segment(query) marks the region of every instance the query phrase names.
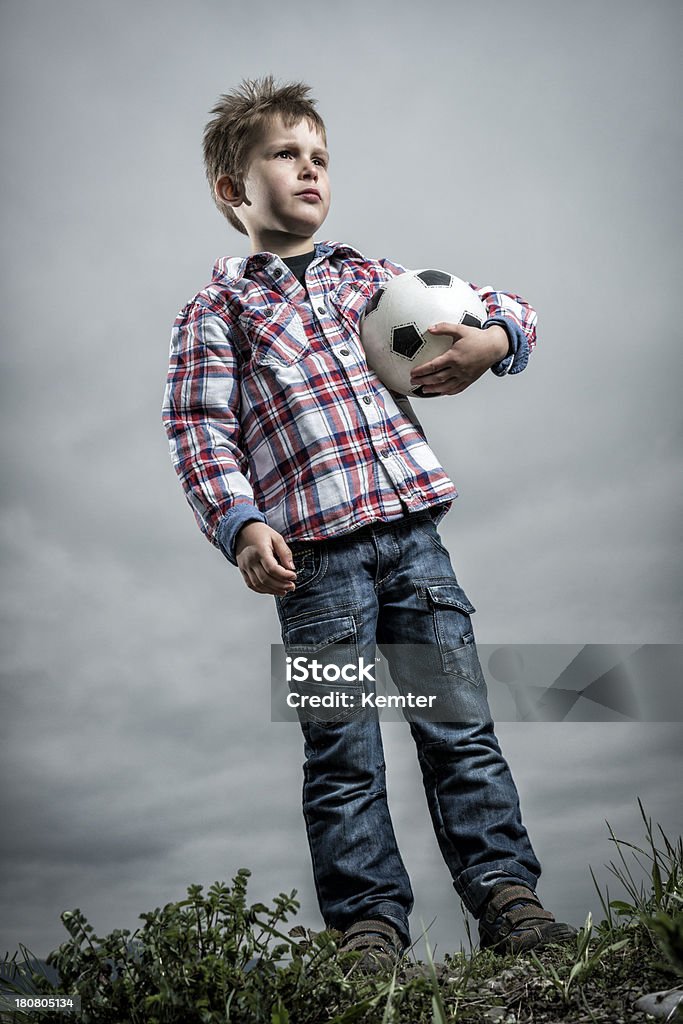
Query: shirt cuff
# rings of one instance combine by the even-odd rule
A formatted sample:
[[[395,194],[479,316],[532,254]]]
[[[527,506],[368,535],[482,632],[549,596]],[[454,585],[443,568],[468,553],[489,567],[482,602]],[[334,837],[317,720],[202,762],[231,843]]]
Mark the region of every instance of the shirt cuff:
[[[237,535],[240,529],[249,522],[254,521],[262,522],[267,524],[267,519],[256,506],[245,503],[240,503],[232,508],[221,520],[217,528],[216,535],[220,549],[230,563],[237,566],[234,549]]]
[[[509,373],[518,373],[526,368],[529,358],[529,346],[524,332],[515,321],[509,318],[497,316],[486,320],[483,325],[483,329],[496,324],[502,326],[506,331],[509,341],[509,351],[506,357],[491,367],[492,372],[498,376],[503,376]]]

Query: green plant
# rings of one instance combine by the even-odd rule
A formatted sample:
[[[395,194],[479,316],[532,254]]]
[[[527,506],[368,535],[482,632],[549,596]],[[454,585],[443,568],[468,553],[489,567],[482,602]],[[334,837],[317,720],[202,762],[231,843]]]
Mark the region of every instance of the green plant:
[[[265,1019],[266,1006],[270,1015],[270,994],[276,987],[277,967],[287,955],[296,957],[297,946],[280,928],[299,907],[294,892],[277,896],[271,909],[259,903],[247,907],[246,892],[249,870],[240,868],[230,887],[216,881],[204,897],[200,885],[189,886],[187,899],[139,916],[145,924],[132,935],[128,930],[116,930],[105,938],[98,938],[79,909],[62,914],[62,920],[72,938],[47,959],[58,969],[64,990],[80,992],[84,1008],[83,1020],[145,1022],[156,1024],[182,1012],[188,1021],[208,1022],[236,1018],[248,1012]]]
[[[683,912],[669,914],[664,911],[658,911],[651,915],[643,915],[643,923],[655,936],[659,948],[665,959],[665,963],[661,965],[664,969],[668,968],[679,977],[683,977]]]
[[[549,979],[560,995],[564,1003],[570,1003],[570,992],[573,987],[586,979],[608,953],[614,952],[628,945],[628,939],[624,939],[614,942],[610,942],[608,937],[603,937],[591,950],[591,942],[593,930],[592,915],[589,911],[583,927],[578,931],[576,942],[576,955],[565,977],[562,977],[553,964],[544,965],[532,949],[531,956],[542,975]]]
[[[433,1024],[448,1024],[445,1007],[436,974],[431,948],[426,933],[424,938],[429,972],[429,978],[432,989],[432,1010]]]
[[[474,948],[468,928],[469,950],[446,956],[437,965],[424,927],[427,965],[400,963],[391,977],[363,976],[355,970],[358,953],[338,954],[339,933],[332,930],[319,932],[287,924],[299,906],[295,891],[275,897],[271,907],[247,901],[248,869],[238,871],[230,886],[216,881],[205,894],[199,884],[188,887],[187,898],[139,916],[143,924],[133,933],[119,929],[100,939],[79,909],[61,915],[70,938],[47,958],[61,976],[57,993],[82,997],[82,1024],[354,1024],[453,1024],[457,1021],[483,1024],[496,1003],[501,1016],[548,1021],[584,1019],[603,1024],[625,1017],[636,995],[667,987],[667,976],[683,974],[683,844],[656,835],[641,806],[648,841],[641,847],[618,839],[607,823],[619,856],[609,869],[626,889],[623,900],[599,893],[606,917],[594,928],[590,913],[573,944],[545,947],[527,954],[502,957]],[[3,984],[6,991],[26,992],[29,981],[35,993],[55,994],[55,990],[23,945],[24,964],[16,964],[16,976]],[[31,1024],[74,1019],[57,1014],[0,1012],[1,1024]],[[638,882],[632,861],[634,857],[646,883]]]
[[[636,931],[642,929],[673,972],[683,976],[683,838],[679,837],[675,843],[671,842],[658,824],[661,842],[656,838],[651,819],[645,813],[642,803],[638,798],[639,809],[644,822],[647,841],[647,849],[617,838],[608,822],[610,837],[616,846],[620,865],[610,862],[608,868],[625,889],[631,901],[603,899],[591,868],[591,873],[606,913],[605,930],[612,933],[616,930],[615,917],[620,919],[620,927]],[[636,880],[632,866],[626,858],[626,850],[641,870],[641,880]]]
[[[230,885],[215,882],[204,896],[202,885],[189,886],[187,899],[139,916],[145,924],[134,932],[116,929],[105,937],[98,937],[79,908],[60,916],[70,936],[46,961],[60,972],[59,991],[82,997],[82,1024],[244,1024],[315,1024],[323,1018],[331,1024],[352,1024],[385,1003],[390,1007],[396,982],[353,984],[336,958],[338,933],[332,931],[314,932],[298,926],[285,933],[282,928],[299,907],[295,891],[275,897],[272,909],[259,902],[249,906],[246,899],[248,869],[240,869]],[[34,992],[55,993],[48,979],[32,973]],[[12,1015],[13,1024],[23,1017]],[[34,1014],[29,1020],[43,1019]]]

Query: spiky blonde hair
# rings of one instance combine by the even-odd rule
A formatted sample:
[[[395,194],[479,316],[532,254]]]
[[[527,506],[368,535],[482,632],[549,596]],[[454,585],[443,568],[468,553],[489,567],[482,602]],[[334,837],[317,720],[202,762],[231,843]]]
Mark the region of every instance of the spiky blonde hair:
[[[265,129],[278,114],[286,127],[290,127],[303,119],[307,120],[311,128],[318,131],[326,145],[326,132],[324,122],[315,108],[315,100],[309,97],[310,87],[303,83],[276,84],[271,74],[259,79],[244,79],[233,92],[222,95],[211,111],[214,116],[206,125],[203,138],[204,161],[207,179],[215,202],[219,210],[239,232],[246,235],[247,231],[233,209],[216,196],[216,181],[223,175],[228,175],[238,188],[242,187],[248,168],[251,149]]]

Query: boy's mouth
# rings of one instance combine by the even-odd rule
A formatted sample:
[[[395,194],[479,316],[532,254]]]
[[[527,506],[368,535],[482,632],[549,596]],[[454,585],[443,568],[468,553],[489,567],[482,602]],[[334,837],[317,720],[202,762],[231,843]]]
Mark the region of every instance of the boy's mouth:
[[[297,194],[298,197],[321,200],[320,193],[316,189],[310,188],[312,189],[307,189]]]

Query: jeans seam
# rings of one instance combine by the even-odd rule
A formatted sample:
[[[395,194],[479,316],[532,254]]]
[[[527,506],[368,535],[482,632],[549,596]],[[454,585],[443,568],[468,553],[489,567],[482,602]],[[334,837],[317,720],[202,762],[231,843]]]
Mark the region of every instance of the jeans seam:
[[[375,580],[374,587],[376,593],[396,572],[397,566],[400,560],[400,550],[395,538],[395,534],[392,534],[392,541],[396,555],[396,559],[397,565],[392,568],[379,580]]]

